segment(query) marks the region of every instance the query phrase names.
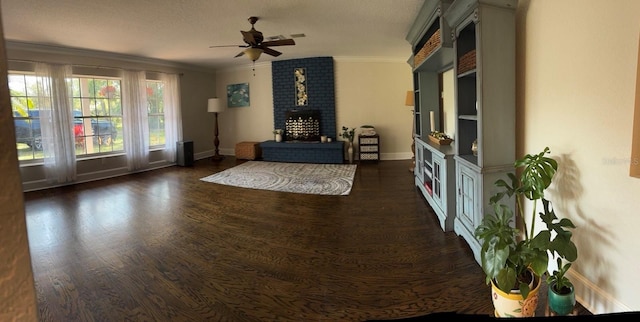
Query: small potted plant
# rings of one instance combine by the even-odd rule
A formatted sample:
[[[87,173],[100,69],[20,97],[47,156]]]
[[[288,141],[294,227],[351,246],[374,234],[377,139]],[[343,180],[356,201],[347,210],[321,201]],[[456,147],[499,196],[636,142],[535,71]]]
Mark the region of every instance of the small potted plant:
[[[275,129],[273,132],[273,133],[275,136],[275,140],[276,142],[280,142],[282,141],[282,137],[283,131],[282,129]]]
[[[557,270],[555,270],[547,277],[548,293],[548,302],[549,308],[555,315],[568,315],[573,311],[576,302],[575,297],[575,291],[572,282],[567,278],[566,274],[571,266],[571,262],[567,262],[563,264],[563,259],[559,256],[557,259]]]
[[[548,271],[549,254],[573,261],[577,258],[577,248],[571,240],[572,233],[568,229],[575,228],[571,220],[557,217],[550,201],[545,198],[544,192],[550,185],[558,167],[557,162],[552,158],[545,156],[550,152],[548,147],[541,152],[533,155],[528,155],[514,162],[514,167],[519,176],[514,173],[507,174],[510,182],[500,179],[494,184],[502,189],[489,199],[495,212],[486,215],[474,232],[481,244],[481,265],[486,275],[486,283],[492,285],[492,297],[497,315],[501,317],[512,316],[533,316],[537,302],[540,279]],[[539,218],[547,226],[536,233],[535,224]],[[526,199],[531,202],[531,212],[526,217],[524,203]],[[527,225],[526,218],[530,218],[531,222]],[[542,211],[537,210],[542,205]]]
[[[355,128],[348,129],[350,128],[343,126],[342,127],[342,132],[341,137],[347,140],[348,142],[348,146],[347,151],[348,155],[349,163],[353,163],[353,142],[355,135]]]
[[[342,132],[341,137],[349,141],[349,142],[353,142],[355,135],[355,128],[348,129],[350,128],[343,126],[342,127]]]

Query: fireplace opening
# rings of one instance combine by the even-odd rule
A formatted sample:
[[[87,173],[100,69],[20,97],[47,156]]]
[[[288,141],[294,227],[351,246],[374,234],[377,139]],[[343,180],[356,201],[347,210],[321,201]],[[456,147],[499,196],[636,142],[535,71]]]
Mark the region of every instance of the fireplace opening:
[[[285,141],[292,141],[296,142],[300,141],[305,142],[309,142],[320,141],[320,111],[316,110],[291,110],[286,112],[285,117]]]

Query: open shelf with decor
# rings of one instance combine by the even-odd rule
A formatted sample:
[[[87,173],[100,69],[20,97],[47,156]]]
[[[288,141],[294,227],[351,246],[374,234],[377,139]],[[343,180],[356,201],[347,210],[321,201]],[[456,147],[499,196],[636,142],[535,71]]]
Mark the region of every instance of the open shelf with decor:
[[[418,73],[413,73],[414,95],[414,107],[413,120],[414,124],[413,129],[414,133],[414,137],[421,137],[422,133],[422,118],[421,114],[420,91],[420,78]]]

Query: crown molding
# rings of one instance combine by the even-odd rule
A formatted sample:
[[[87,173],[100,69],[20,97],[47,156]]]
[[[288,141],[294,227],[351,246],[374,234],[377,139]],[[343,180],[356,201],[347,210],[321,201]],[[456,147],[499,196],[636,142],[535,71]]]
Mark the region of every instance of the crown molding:
[[[8,54],[12,51],[23,51],[48,55],[58,55],[74,57],[84,57],[103,60],[113,60],[123,62],[149,65],[174,70],[191,70],[200,72],[207,71],[214,72],[216,70],[199,66],[180,63],[152,58],[108,52],[52,45],[31,43],[12,41],[7,40],[5,44]],[[8,60],[21,60],[20,58],[8,56]],[[73,60],[66,63],[74,64]]]

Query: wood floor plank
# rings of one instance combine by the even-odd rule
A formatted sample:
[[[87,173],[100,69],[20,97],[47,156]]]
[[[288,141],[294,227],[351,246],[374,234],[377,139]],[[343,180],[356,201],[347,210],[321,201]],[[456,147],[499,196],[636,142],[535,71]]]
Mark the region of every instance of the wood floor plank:
[[[204,182],[198,179],[244,162],[230,158],[217,163],[201,159],[192,167],[174,167],[66,187],[25,193],[28,233],[41,321],[358,321],[409,317],[441,312],[492,315],[489,287],[484,284],[484,276],[465,242],[453,232],[442,232],[435,215],[413,184],[413,176],[406,170],[410,161],[385,161],[358,165],[351,194],[347,196],[328,196],[266,191],[225,186]]]

